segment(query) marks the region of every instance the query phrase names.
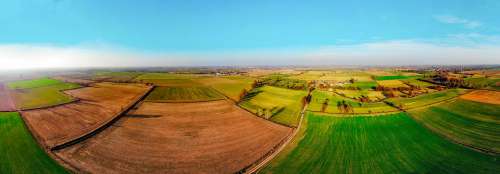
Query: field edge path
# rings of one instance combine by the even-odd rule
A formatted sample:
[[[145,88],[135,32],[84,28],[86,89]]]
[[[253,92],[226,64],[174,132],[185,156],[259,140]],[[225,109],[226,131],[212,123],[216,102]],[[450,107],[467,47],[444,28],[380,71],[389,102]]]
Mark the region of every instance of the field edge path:
[[[302,110],[300,114],[300,118],[298,126],[294,129],[291,135],[287,137],[287,139],[275,150],[270,154],[269,154],[259,162],[255,165],[253,165],[249,168],[248,169],[244,169],[238,173],[253,174],[255,174],[274,158],[283,150],[284,150],[287,145],[291,142],[300,130],[303,121],[304,115],[307,110],[307,105],[305,105]]]

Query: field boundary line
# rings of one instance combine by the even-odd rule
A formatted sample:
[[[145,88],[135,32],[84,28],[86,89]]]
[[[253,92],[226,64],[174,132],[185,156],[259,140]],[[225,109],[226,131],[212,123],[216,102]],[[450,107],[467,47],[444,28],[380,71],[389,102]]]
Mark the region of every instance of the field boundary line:
[[[300,130],[304,118],[304,114],[306,113],[308,105],[305,105],[302,110],[300,114],[300,120],[298,125],[293,131],[290,136],[287,137],[282,143],[278,143],[276,147],[272,149],[264,156],[253,164],[247,167],[249,167],[250,168],[242,169],[239,173],[251,174],[255,174],[261,169],[268,163],[277,156],[280,152],[284,150],[287,145],[291,142]]]
[[[35,140],[38,145],[44,152],[46,154],[54,160],[58,162],[58,164],[59,164],[65,168],[73,171],[77,171],[79,169],[73,165],[72,164],[67,162],[52,152],[48,147],[43,144],[40,136],[32,127],[30,123],[29,125],[28,123],[24,117],[21,112],[17,112],[19,115],[22,121],[25,128],[27,128],[27,130],[31,136]]]
[[[150,86],[143,94],[138,96],[138,97],[126,106],[114,116],[104,122],[100,125],[93,129],[88,132],[64,142],[57,144],[50,148],[52,151],[56,151],[73,145],[83,141],[97,134],[113,124],[114,123],[121,118],[122,114],[123,115],[130,110],[137,104],[141,102],[149,93],[151,93],[155,87],[156,86]]]

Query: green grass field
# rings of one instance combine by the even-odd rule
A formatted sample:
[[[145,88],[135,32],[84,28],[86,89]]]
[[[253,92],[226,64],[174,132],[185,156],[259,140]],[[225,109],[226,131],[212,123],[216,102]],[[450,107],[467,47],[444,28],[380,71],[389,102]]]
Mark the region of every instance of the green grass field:
[[[65,83],[58,80],[47,78],[38,78],[40,79],[27,80],[17,81],[8,83],[7,86],[8,88],[13,89],[26,89],[42,87],[47,86],[55,85],[63,83]]]
[[[44,78],[42,79],[37,79],[29,81],[25,81],[10,83],[17,87],[12,93],[13,98],[17,108],[22,109],[30,109],[44,107],[52,106],[67,103],[76,100],[60,91],[65,90],[74,89],[80,87],[80,85],[72,83],[66,83],[61,81],[50,79]]]
[[[298,136],[290,145],[264,168],[260,173],[383,173],[500,173],[500,163],[496,157],[474,151],[448,141],[436,135],[421,126],[403,113],[393,115],[373,117],[333,117],[308,114],[303,134]]]
[[[323,91],[315,90],[312,94],[312,100],[308,107],[308,110],[311,111],[317,112],[321,111],[322,106],[325,100],[325,99],[329,99],[329,104],[325,112],[330,113],[342,113],[337,107],[337,102],[341,101],[345,101],[353,107],[354,113],[359,114],[377,113],[392,112],[397,111],[397,109],[386,104],[382,102],[377,102],[363,103],[347,98],[341,96],[332,92]]]
[[[500,106],[464,100],[457,100],[452,102],[430,107],[430,108],[421,109],[410,111],[410,115],[427,127],[436,132],[446,137],[458,142],[498,153],[500,153]]]
[[[420,107],[432,104],[446,100],[459,96],[459,95],[464,93],[466,91],[463,89],[449,89],[441,91],[420,95],[412,98],[390,98],[385,101],[387,101],[394,104],[394,106],[400,107],[401,106],[405,109],[410,109],[418,107]]]
[[[158,102],[187,102],[204,101],[208,101],[224,99],[224,96],[209,87],[157,87],[146,97],[145,101]]]
[[[353,86],[351,87],[357,87],[361,89],[362,90],[369,90],[375,88],[377,85],[377,83],[373,81],[371,82],[355,82],[351,84],[345,85],[347,87]]]
[[[270,112],[268,115],[270,117],[269,119],[275,122],[291,126],[297,126],[299,119],[299,115],[301,111],[301,103],[302,97],[307,95],[307,91],[294,90],[269,86],[265,86],[254,90],[253,93],[255,95],[241,102],[240,106],[252,112],[258,114],[263,108]]]
[[[0,173],[4,174],[15,173],[68,173],[64,168],[60,166],[43,151],[25,127],[23,122],[18,113],[4,113],[0,113]]]

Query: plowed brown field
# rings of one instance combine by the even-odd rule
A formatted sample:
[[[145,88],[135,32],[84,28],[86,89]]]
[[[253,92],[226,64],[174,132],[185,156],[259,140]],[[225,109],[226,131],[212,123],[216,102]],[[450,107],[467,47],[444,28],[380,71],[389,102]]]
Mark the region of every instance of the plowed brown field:
[[[136,110],[130,111],[129,114],[96,136],[83,142],[56,152],[58,156],[85,172],[96,173],[234,173],[251,164],[262,157],[291,133],[292,129],[261,119],[225,100],[195,103],[153,103],[145,102]]]
[[[481,90],[477,90],[461,96],[462,99],[464,99],[479,102],[494,104],[500,104],[500,92],[498,91]]]
[[[15,111],[16,109],[14,103],[11,98],[9,94],[8,88],[2,83],[0,83],[0,111]]]
[[[139,97],[147,91],[148,87],[140,85],[129,85],[105,83],[101,83],[90,87],[73,90],[65,91],[68,94],[81,100],[77,102],[44,109],[31,110],[21,112],[29,127],[31,127],[38,139],[47,147],[52,147],[86,133],[96,128],[119,113],[124,107],[133,102]]]

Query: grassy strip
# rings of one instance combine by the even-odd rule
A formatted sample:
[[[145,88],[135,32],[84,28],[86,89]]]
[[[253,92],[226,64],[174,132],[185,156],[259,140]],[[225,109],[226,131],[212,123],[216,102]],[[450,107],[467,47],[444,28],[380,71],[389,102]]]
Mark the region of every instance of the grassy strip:
[[[345,118],[322,116],[308,113],[307,120],[307,128],[304,136],[292,150],[286,151],[270,163],[261,173],[496,173],[500,172],[500,166],[495,157],[477,152],[445,140],[419,125],[404,113],[387,116],[371,117],[351,117]]]
[[[0,113],[0,173],[68,173],[64,168],[59,165],[42,150],[28,131],[18,113]]]
[[[66,90],[73,89],[81,87],[80,85],[72,83],[58,83],[53,85],[34,88],[24,89],[18,89],[12,92],[11,94],[16,104],[16,107],[23,110],[28,109],[40,108],[58,105],[71,102],[76,100],[60,91]]]

